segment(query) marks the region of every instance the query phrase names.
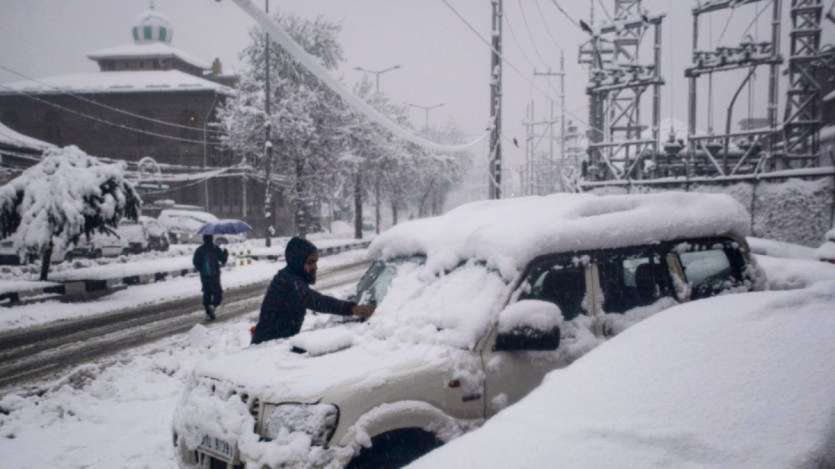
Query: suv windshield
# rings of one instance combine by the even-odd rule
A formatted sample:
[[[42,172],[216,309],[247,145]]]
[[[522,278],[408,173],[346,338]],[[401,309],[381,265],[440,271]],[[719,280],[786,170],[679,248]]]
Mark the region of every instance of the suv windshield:
[[[397,258],[384,261],[375,260],[357,284],[357,302],[360,304],[369,304],[376,305],[384,299],[390,285],[396,274],[399,267],[407,263],[423,265],[425,261],[425,256],[416,255],[414,256]]]

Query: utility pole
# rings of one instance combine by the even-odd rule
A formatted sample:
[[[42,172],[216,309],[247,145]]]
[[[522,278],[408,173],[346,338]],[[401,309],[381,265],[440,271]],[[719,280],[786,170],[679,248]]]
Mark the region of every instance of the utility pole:
[[[406,103],[410,106],[421,109],[425,110],[425,127],[428,131],[429,125],[429,111],[443,106],[445,103],[441,103],[431,106],[424,106],[410,103]]]
[[[550,176],[552,180],[548,189],[549,192],[554,191],[559,180],[559,170],[562,164],[557,164],[557,159],[554,154],[554,126],[557,122],[554,110],[554,99],[549,99],[548,122],[548,156],[549,160],[548,164]],[[552,77],[560,77],[560,119],[561,123],[560,128],[560,141],[565,134],[565,58],[561,49],[560,51],[560,72],[552,72],[550,67],[547,72],[538,72],[534,70],[534,76],[545,77],[546,80]],[[560,160],[565,156],[565,144],[560,144]]]
[[[265,150],[266,154],[265,169],[265,193],[264,210],[265,232],[265,247],[271,247],[271,237],[273,233],[271,207],[272,192],[271,181],[272,162],[273,158],[272,153],[271,130],[271,113],[270,109],[271,99],[270,70],[270,38],[269,33],[265,33],[265,113],[266,117],[265,122]],[[268,15],[269,12],[269,0],[265,0],[265,10]]]
[[[501,199],[502,162],[501,145],[502,64],[501,58],[502,44],[502,19],[503,13],[502,0],[492,0],[492,27],[491,78],[490,109],[491,120],[490,135],[490,167],[489,191],[488,198],[493,199]]]
[[[381,193],[380,181],[381,177],[380,170],[378,167],[378,173],[375,179],[375,232],[379,235],[381,227]],[[375,91],[378,96],[380,93],[380,76],[388,72],[402,68],[399,64],[380,70],[372,70],[357,66],[353,69],[367,73],[371,73],[375,75]],[[355,189],[355,193],[359,194],[360,190],[359,186],[361,179],[359,174],[356,179],[356,184],[358,185]],[[358,232],[355,227],[355,232],[360,240],[359,230]],[[360,227],[363,220],[359,220]],[[358,213],[361,213],[361,206]]]

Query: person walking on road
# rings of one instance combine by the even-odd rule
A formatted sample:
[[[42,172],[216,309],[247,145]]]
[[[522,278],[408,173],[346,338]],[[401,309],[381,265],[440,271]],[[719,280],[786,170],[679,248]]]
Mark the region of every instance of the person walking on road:
[[[259,319],[253,331],[252,343],[257,344],[265,341],[293,336],[300,331],[307,309],[320,312],[348,316],[352,315],[364,318],[371,316],[375,307],[368,305],[361,305],[322,294],[309,287],[316,282],[317,263],[319,256],[316,246],[303,238],[293,237],[288,243],[285,250],[286,266],[275,275],[266,293],[261,307]]]
[[[203,296],[203,303],[208,319],[215,320],[215,309],[222,301],[223,292],[220,280],[221,274],[220,267],[226,264],[228,257],[228,251],[219,247],[213,243],[213,235],[203,235],[203,244],[194,251],[193,262],[194,267],[200,274]]]

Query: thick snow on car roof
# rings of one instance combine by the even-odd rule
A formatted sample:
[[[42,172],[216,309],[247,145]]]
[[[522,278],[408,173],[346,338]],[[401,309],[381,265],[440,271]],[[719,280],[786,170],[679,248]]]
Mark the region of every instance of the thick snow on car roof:
[[[415,467],[497,468],[532,467],[832,467],[835,462],[835,399],[835,282],[824,282],[802,290],[783,292],[760,292],[721,296],[677,306],[633,326],[564,369],[552,371],[532,394],[496,415],[480,429],[448,444],[415,463]]]
[[[712,236],[729,233],[742,237],[748,234],[749,216],[744,208],[729,196],[722,194],[699,194],[678,192],[652,194],[599,196],[591,194],[560,194],[475,202],[458,207],[441,216],[402,223],[380,235],[370,246],[371,256],[386,258],[422,253],[427,254],[427,265],[434,269],[450,269],[466,258],[480,259],[499,269],[505,277],[511,276],[537,256],[549,253],[630,246],[681,238]]]

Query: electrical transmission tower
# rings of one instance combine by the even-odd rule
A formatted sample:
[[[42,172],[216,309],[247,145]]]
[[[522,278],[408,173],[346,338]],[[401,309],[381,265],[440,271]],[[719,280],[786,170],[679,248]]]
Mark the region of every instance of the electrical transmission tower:
[[[821,50],[821,22],[823,14],[822,0],[792,0],[790,12],[792,27],[790,34],[790,50],[788,74],[789,81],[783,127],[784,135],[784,166],[791,168],[814,167],[820,164],[819,158],[820,148],[819,133],[821,125],[822,101],[826,80],[832,81],[835,77],[835,49]]]
[[[777,133],[778,70],[783,60],[780,54],[780,18],[781,0],[709,0],[692,9],[693,21],[692,64],[684,72],[689,81],[688,122],[688,142],[685,174],[700,176],[723,176],[758,172],[764,169],[764,158],[775,156],[778,148]],[[699,49],[700,19],[704,15],[767,1],[772,2],[771,36],[769,41],[757,42],[750,38],[743,39],[738,46],[731,47],[719,46],[712,50]],[[706,76],[712,85],[713,74],[746,69],[746,75],[740,83],[727,107],[724,132],[714,133],[712,125],[708,125],[708,134],[696,134],[699,114],[698,80]],[[759,66],[768,66],[767,127],[732,132],[733,111],[740,92],[750,81]],[[712,123],[712,95],[708,92],[708,122]]]
[[[589,28],[592,38],[580,47],[579,62],[590,66],[590,84],[586,90],[590,100],[588,163],[587,180],[613,180],[643,178],[643,161],[648,158],[654,160],[657,153],[660,112],[660,86],[664,84],[661,74],[661,26],[664,15],[648,16],[641,8],[641,0],[614,0],[614,14],[610,21],[595,29]],[[652,29],[653,51],[650,63],[641,63],[641,45],[649,29]],[[652,100],[650,124],[644,124],[641,114],[643,95],[652,88]]]

